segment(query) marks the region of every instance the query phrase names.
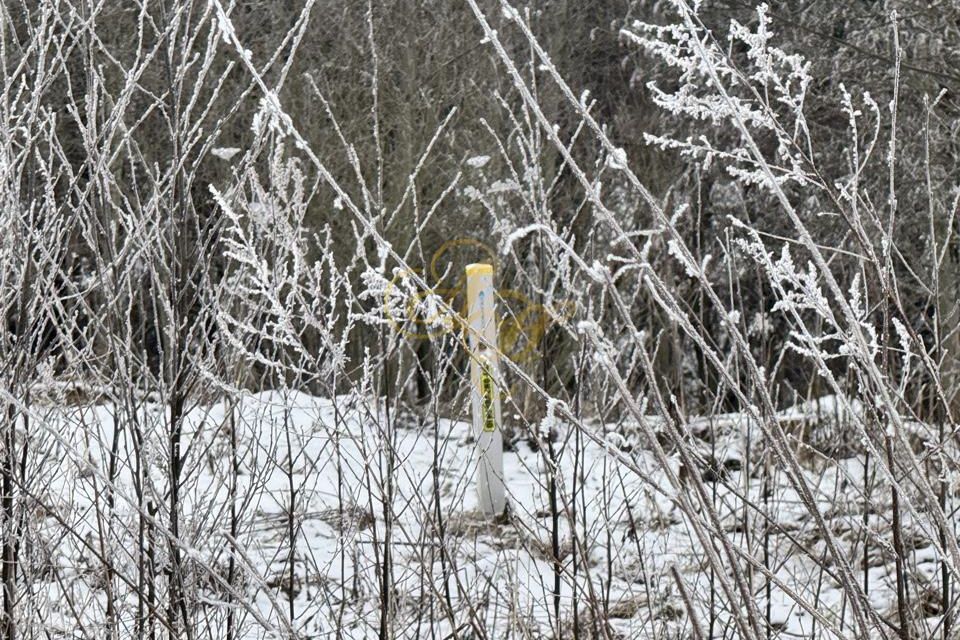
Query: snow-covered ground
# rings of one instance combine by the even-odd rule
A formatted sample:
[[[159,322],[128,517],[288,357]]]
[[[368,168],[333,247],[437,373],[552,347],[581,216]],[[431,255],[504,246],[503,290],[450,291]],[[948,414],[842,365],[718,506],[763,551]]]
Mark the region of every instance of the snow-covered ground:
[[[701,543],[673,499],[676,493],[654,456],[629,434],[629,425],[591,426],[608,448],[561,425],[557,428],[559,566],[554,563],[547,455],[522,439],[503,457],[511,514],[501,522],[488,522],[476,512],[475,453],[466,422],[444,419],[433,421],[387,415],[383,406],[349,397],[326,399],[289,392],[267,392],[193,409],[186,422],[179,545],[183,553],[185,591],[201,605],[190,615],[199,637],[224,637],[228,610],[241,637],[377,637],[381,622],[383,566],[391,566],[388,622],[394,637],[555,637],[557,604],[562,632],[644,638],[687,637],[691,624],[670,568],[677,567],[705,631],[711,623],[714,637],[736,637],[719,587],[712,592]],[[149,502],[148,512],[169,502],[164,408],[146,403],[136,416],[118,416],[111,405],[46,409],[28,426],[42,451],[31,490],[42,505],[28,525],[43,549],[31,549],[31,599],[63,637],[100,637],[107,615],[108,590],[103,558],[110,558],[116,575],[110,587],[118,604],[117,625],[122,637],[137,637],[139,540],[153,538],[158,593],[164,593],[169,554],[165,506],[159,507],[155,529],[136,514]],[[698,472],[711,492],[727,539],[743,553],[742,562],[760,611],[783,637],[808,637],[826,622],[839,634],[851,633],[849,615],[830,569],[823,570],[824,546],[797,495],[774,465],[757,457],[759,434],[739,415],[693,421],[688,428],[704,458]],[[852,567],[862,576],[863,539],[868,538],[869,597],[879,612],[888,611],[895,595],[885,494],[872,496],[875,514],[863,519],[863,458],[834,461],[813,456],[805,472],[827,522],[849,546]],[[936,554],[917,531],[910,570],[929,580],[937,569]],[[113,510],[106,509],[115,424],[119,424]],[[799,407],[781,418],[800,422],[823,407]],[[143,462],[144,499],[136,498],[137,458]],[[824,617],[818,622],[796,601],[801,599]],[[225,586],[234,552],[234,592]],[[293,554],[291,587],[291,486],[293,490]],[[555,568],[560,567],[559,601],[554,599]],[[135,423],[144,438],[138,449]]]

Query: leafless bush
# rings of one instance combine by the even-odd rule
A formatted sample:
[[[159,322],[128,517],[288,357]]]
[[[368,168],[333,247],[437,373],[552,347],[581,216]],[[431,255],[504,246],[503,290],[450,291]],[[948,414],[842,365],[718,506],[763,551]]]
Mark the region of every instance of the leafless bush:
[[[902,112],[903,35],[897,13],[888,16],[893,98],[888,106],[841,83],[833,94],[848,140],[840,166],[812,132],[806,108],[817,79],[806,57],[780,47],[767,7],[720,33],[682,0],[656,8],[656,25],[637,21],[618,30],[623,47],[657,61],[660,81],[633,87],[669,116],[670,129],[642,133],[647,147],[680,155],[690,184],[657,191],[605,122],[610,113],[558,66],[543,43],[543,26],[565,20],[572,5],[529,8],[468,0],[463,11],[410,4],[438,19],[470,19],[450,36],[474,47],[498,87],[481,101],[439,105],[407,82],[397,48],[375,4],[272,8],[290,21],[252,37],[240,2],[101,3],[53,0],[3,7],[0,152],[0,302],[6,324],[1,336],[0,637],[218,638],[403,637],[955,637],[954,586],[960,566],[952,500],[956,455],[955,217],[959,195],[942,191],[930,132],[946,94],[923,96],[923,113]],[[470,431],[462,266],[477,259],[496,263],[498,283],[509,508],[492,522],[473,509],[476,456]],[[354,77],[303,67],[316,53],[305,45],[325,10],[347,29],[329,44],[362,54],[368,66]],[[923,150],[899,144],[899,122],[924,133]],[[730,214],[706,224],[704,197]],[[712,171],[726,174],[704,193],[701,179]],[[900,225],[924,230],[923,240],[905,239]],[[450,43],[434,41],[423,50],[446,52]],[[698,135],[676,135],[678,121]]]

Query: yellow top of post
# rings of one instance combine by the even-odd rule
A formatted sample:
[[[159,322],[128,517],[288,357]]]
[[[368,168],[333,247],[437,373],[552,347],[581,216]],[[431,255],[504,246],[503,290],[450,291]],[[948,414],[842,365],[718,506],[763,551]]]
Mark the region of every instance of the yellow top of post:
[[[493,266],[485,263],[477,263],[475,264],[471,264],[466,266],[465,270],[468,277],[475,276],[493,274]]]

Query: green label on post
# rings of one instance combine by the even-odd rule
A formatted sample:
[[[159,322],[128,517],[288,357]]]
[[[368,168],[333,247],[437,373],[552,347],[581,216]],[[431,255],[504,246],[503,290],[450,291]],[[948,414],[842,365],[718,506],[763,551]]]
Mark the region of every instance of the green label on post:
[[[485,432],[494,432],[496,429],[496,423],[494,403],[494,380],[489,362],[484,358],[481,362],[480,384],[481,402],[482,430]]]

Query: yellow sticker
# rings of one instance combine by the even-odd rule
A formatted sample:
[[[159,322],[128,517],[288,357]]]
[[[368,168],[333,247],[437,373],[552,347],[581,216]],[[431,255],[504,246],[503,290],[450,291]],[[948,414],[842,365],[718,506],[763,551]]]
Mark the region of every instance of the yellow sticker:
[[[484,359],[481,362],[480,385],[481,401],[482,430],[485,432],[494,432],[496,429],[496,421],[494,403],[494,382],[491,369],[489,362]]]

